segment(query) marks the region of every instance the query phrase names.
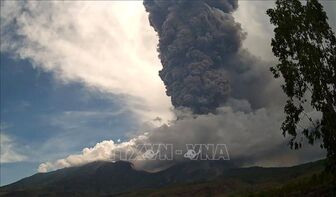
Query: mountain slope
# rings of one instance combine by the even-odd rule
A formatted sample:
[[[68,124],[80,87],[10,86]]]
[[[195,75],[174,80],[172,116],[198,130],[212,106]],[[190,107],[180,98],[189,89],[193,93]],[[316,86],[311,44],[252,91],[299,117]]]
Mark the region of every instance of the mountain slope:
[[[131,163],[125,162],[118,162],[114,163],[110,162],[94,162],[78,167],[66,168],[47,173],[39,173],[27,178],[21,180],[15,183],[2,187],[0,192],[9,191],[31,191],[39,193],[47,194],[50,192],[62,193],[64,192],[70,194],[74,193],[87,194],[96,194],[115,193],[123,191],[152,186],[156,186],[157,182],[155,174],[148,173],[143,171],[138,171],[133,169]]]
[[[15,196],[35,196],[39,195],[50,196],[58,196],[65,195],[69,196],[118,195],[132,195],[131,191],[141,191],[143,189],[158,192],[157,188],[168,187],[178,188],[180,185],[182,190],[187,189],[186,185],[197,189],[212,182],[211,186],[219,186],[214,189],[223,188],[227,188],[220,192],[226,193],[243,188],[248,188],[253,185],[264,186],[270,185],[276,186],[286,181],[295,179],[295,178],[320,172],[323,168],[323,161],[319,161],[287,168],[263,168],[259,167],[241,168],[235,168],[222,161],[204,161],[188,162],[176,165],[157,173],[150,173],[133,169],[132,164],[127,162],[120,161],[115,163],[109,162],[94,162],[81,166],[62,169],[47,173],[40,173],[0,188],[0,195]]]

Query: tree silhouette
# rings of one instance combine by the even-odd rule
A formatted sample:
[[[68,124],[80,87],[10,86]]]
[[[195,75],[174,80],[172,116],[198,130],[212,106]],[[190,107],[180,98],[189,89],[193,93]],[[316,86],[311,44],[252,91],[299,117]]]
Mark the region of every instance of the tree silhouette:
[[[304,5],[298,0],[276,0],[276,8],[267,10],[271,23],[275,25],[274,31],[275,35],[271,44],[274,55],[279,59],[279,63],[270,69],[276,79],[281,76],[285,79],[282,87],[288,98],[287,102],[284,108],[286,117],[281,127],[284,135],[288,134],[292,136],[290,143],[291,148],[301,148],[303,139],[298,137],[301,132],[308,140],[312,144],[321,138],[321,147],[327,149],[327,170],[336,174],[336,86],[336,39],[334,33],[327,22],[328,18],[321,4],[316,0],[308,0]],[[311,107],[321,114],[319,118],[312,118],[304,111]],[[307,120],[311,124],[302,126],[303,120]]]

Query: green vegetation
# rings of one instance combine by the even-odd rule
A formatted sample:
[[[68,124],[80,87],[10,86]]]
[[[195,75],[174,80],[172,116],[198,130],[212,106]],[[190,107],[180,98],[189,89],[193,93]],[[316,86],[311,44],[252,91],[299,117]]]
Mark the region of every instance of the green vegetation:
[[[257,196],[261,197],[276,196],[282,197],[283,196],[329,196],[336,196],[336,192],[335,187],[332,182],[332,175],[327,173],[323,172],[321,173],[316,173],[311,176],[304,176],[287,182],[279,187],[272,188],[263,190],[264,191],[258,191],[247,195],[251,197]]]
[[[265,197],[276,196],[281,197],[294,196],[292,197],[310,196],[331,197],[336,196],[336,192],[335,187],[332,183],[332,179],[330,174],[323,172],[324,161],[318,161],[318,162],[306,164],[289,168],[262,168],[256,167],[241,169],[234,171],[227,172],[227,174],[212,181],[206,182],[201,182],[185,184],[176,184],[168,187],[157,189],[150,189],[127,193],[120,194],[121,197],[150,196],[154,197],[157,196],[183,196],[187,194],[191,196],[217,196],[240,197]]]
[[[331,175],[319,172],[309,176],[304,176],[289,180],[282,183],[276,182],[262,182],[253,184],[233,179],[211,181],[211,182],[178,185],[176,185],[165,188],[139,191],[137,192],[133,192],[121,195],[122,197],[149,196],[155,197],[156,196],[182,196],[186,194],[194,196],[219,196],[242,197],[292,197],[312,196],[329,197],[336,196],[336,191],[332,183]]]
[[[292,136],[290,143],[291,147],[296,149],[301,147],[303,139],[300,135],[302,133],[312,144],[322,138],[321,146],[327,150],[327,169],[336,176],[336,87],[336,38],[334,33],[327,22],[328,18],[321,4],[316,0],[310,0],[303,2],[299,0],[276,0],[276,8],[267,10],[271,23],[275,25],[274,31],[275,35],[271,43],[274,55],[279,58],[279,64],[271,68],[275,78],[282,76],[285,83],[281,86],[288,97],[286,106],[284,108],[286,118],[281,127],[284,135],[288,134]],[[305,111],[312,108],[321,113],[321,118],[313,118]],[[310,125],[303,124],[304,121],[310,122]]]
[[[324,160],[314,162],[291,167],[267,168],[260,167],[238,168],[231,168],[223,163],[215,163],[209,168],[204,168],[204,163],[193,162],[177,165],[160,172],[152,173],[134,170],[129,163],[123,162],[109,163],[111,162],[95,162],[82,166],[63,169],[48,173],[34,175],[12,184],[0,188],[0,196],[108,196],[184,196],[187,194],[193,196],[301,196],[335,196],[334,187],[331,183],[331,175],[323,172],[324,166]],[[222,170],[220,174],[213,176],[212,170],[217,171]]]

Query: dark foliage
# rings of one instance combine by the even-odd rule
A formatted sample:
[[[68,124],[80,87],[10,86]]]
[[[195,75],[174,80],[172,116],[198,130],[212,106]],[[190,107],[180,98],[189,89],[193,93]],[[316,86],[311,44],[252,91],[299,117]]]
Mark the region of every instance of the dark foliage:
[[[271,70],[276,78],[282,76],[286,82],[281,86],[289,98],[285,107],[286,118],[282,125],[283,133],[291,135],[290,147],[297,149],[301,147],[302,143],[302,138],[298,138],[300,131],[312,144],[319,139],[322,139],[321,147],[327,149],[327,154],[328,164],[327,169],[336,174],[336,67],[336,39],[334,34],[327,21],[327,16],[323,9],[322,5],[316,0],[310,0],[303,4],[298,0],[276,0],[276,8],[267,10],[271,23],[275,25],[275,36],[272,40],[273,54],[279,58],[279,64],[271,68]],[[312,119],[305,111],[306,107],[311,107],[322,114],[320,119]],[[304,120],[308,120],[311,125],[300,125]]]

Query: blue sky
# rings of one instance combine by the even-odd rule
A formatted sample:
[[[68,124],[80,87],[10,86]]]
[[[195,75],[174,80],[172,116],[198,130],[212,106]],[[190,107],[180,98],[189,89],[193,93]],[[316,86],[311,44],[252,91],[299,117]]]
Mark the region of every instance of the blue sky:
[[[79,154],[84,148],[91,147],[104,140],[126,140],[145,125],[143,123],[159,116],[168,119],[171,105],[169,99],[165,94],[164,87],[157,73],[160,67],[156,51],[156,37],[150,26],[141,1],[133,2],[72,2],[2,1],[1,6],[1,185],[7,184],[29,175],[36,173],[40,164],[49,161],[54,161],[72,154]]]
[[[11,59],[8,54],[1,54],[1,120],[2,128],[1,132],[12,139],[15,144],[15,151],[20,154],[26,157],[23,161],[7,163],[1,164],[1,185],[3,185],[28,175],[35,173],[39,163],[65,156],[79,151],[87,146],[92,146],[105,139],[124,139],[127,133],[133,131],[137,128],[138,124],[129,111],[122,111],[120,98],[110,94],[105,94],[98,91],[89,90],[79,83],[60,83],[56,81],[52,74],[35,67],[28,61],[19,61]]]

